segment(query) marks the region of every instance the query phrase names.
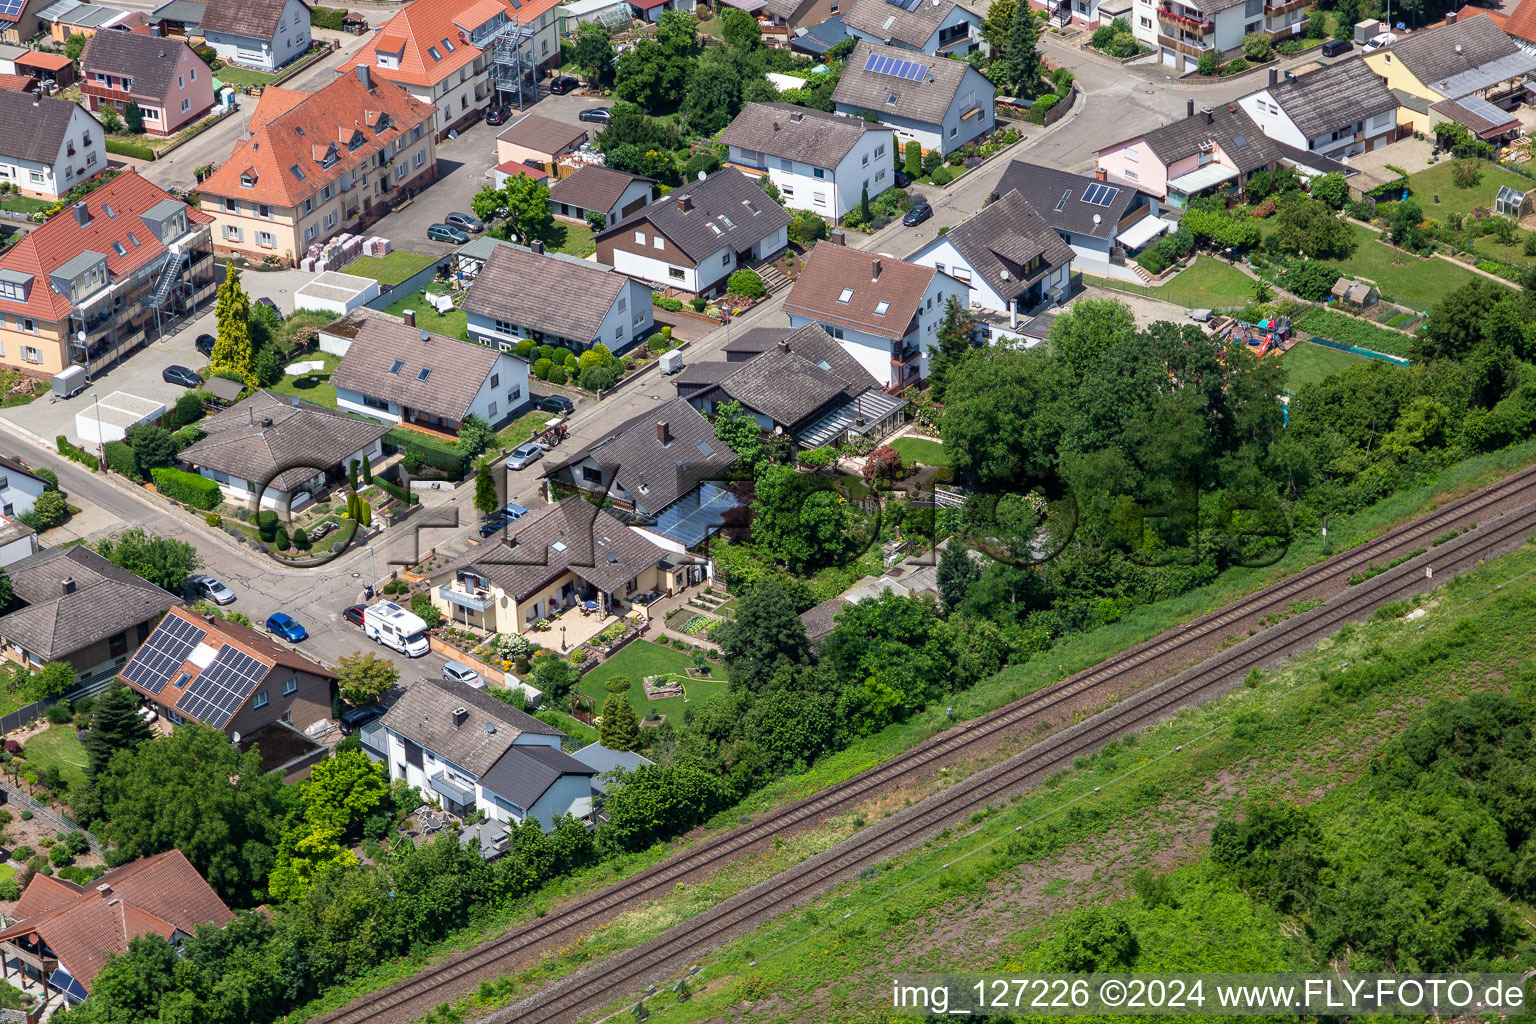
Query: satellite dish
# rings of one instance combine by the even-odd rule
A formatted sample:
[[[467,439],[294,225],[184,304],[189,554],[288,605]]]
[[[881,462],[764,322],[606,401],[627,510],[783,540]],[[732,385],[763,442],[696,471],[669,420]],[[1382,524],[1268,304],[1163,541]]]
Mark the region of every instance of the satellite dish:
[[[87,338],[87,333],[83,330],[79,330],[81,331],[77,331],[76,337],[79,342],[84,343]]]
[[[1093,215],[1093,222],[1097,227],[1101,222],[1101,215],[1097,213]]]
[[[240,734],[237,730],[231,733],[231,739],[233,744],[238,745],[240,741]]]
[[[697,181],[703,182],[706,178],[706,172],[702,170],[697,172]]]

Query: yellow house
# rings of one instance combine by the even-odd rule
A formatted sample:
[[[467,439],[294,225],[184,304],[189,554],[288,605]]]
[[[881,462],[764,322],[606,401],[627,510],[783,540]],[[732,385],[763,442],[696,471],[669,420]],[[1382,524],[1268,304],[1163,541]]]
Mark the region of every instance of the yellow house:
[[[627,614],[643,595],[672,592],[685,586],[690,559],[676,554],[579,496],[534,510],[510,526],[505,537],[478,546],[432,575],[430,598],[446,619],[490,632],[519,633],[567,609],[593,606],[600,616]]]
[[[1460,122],[1482,138],[1496,138],[1518,128],[1518,121],[1507,111],[1524,97],[1524,76],[1536,70],[1536,56],[1518,47],[1486,14],[1458,18],[1453,12],[1441,26],[1412,34],[1401,42],[1365,55],[1362,59],[1399,99],[1398,123],[1419,132],[1431,133],[1435,125],[1447,121]]]

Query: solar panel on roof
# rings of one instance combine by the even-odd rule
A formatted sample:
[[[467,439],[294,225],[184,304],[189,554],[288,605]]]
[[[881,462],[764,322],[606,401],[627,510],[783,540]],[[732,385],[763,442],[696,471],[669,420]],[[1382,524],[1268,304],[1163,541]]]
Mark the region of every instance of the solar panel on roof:
[[[0,15],[14,15],[19,14],[25,0],[0,0]]]
[[[211,664],[200,674],[177,703],[177,710],[214,728],[223,728],[250,696],[267,672],[267,667],[255,658],[226,644]]]
[[[134,685],[150,693],[158,694],[181,667],[190,653],[207,635],[205,630],[179,617],[169,616],[159,625],[122,670],[123,677]]]

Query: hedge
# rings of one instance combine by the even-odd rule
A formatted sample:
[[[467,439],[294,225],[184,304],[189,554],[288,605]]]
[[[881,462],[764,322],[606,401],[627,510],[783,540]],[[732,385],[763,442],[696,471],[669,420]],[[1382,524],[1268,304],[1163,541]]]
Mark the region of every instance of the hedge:
[[[150,471],[156,487],[161,495],[189,506],[207,511],[216,508],[223,499],[218,483],[194,473],[167,467],[156,467]]]
[[[470,457],[454,448],[450,448],[424,435],[397,428],[389,431],[383,438],[383,442],[401,450],[414,451],[423,463],[447,474],[455,481],[465,478],[469,471]]]
[[[146,146],[135,144],[107,136],[105,140],[105,145],[108,152],[113,154],[131,157],[148,161],[152,161],[157,158],[155,151]]]
[[[404,488],[387,480],[380,478],[375,478],[372,482],[393,496],[409,505],[419,504],[419,497],[409,492]]]
[[[317,6],[310,8],[311,26],[337,31],[342,31],[346,12],[341,10]]]
[[[139,473],[135,454],[130,446],[120,441],[108,441],[104,447],[104,452],[109,469],[125,477],[137,478]]]
[[[56,446],[59,453],[70,460],[88,467],[94,472],[99,471],[100,461],[96,456],[91,455],[83,449],[70,443],[65,435],[56,435]]]

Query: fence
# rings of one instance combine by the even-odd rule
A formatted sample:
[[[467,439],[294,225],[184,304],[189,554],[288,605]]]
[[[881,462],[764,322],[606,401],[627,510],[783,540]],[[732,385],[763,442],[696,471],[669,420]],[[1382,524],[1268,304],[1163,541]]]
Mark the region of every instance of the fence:
[[[448,265],[448,257],[444,257],[414,274],[399,284],[391,285],[380,282],[380,294],[366,303],[367,308],[381,311],[385,310],[398,301],[410,297],[435,279],[440,269]]]
[[[45,715],[50,707],[62,700],[74,701],[98,695],[109,688],[119,669],[113,666],[90,675],[61,697],[43,699],[0,717],[0,735],[7,734],[30,724]]]
[[[89,841],[92,852],[99,854],[105,849],[100,842],[88,831],[63,814],[37,801],[20,789],[5,781],[0,781],[0,788],[13,800],[32,813],[33,817],[44,822],[58,831],[68,831],[81,833]]]
[[[1406,358],[1348,345],[1318,336],[1311,336],[1311,342],[1330,349],[1368,358],[1384,361],[1400,366],[1406,367],[1410,365],[1410,360]]]

